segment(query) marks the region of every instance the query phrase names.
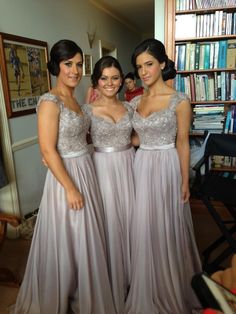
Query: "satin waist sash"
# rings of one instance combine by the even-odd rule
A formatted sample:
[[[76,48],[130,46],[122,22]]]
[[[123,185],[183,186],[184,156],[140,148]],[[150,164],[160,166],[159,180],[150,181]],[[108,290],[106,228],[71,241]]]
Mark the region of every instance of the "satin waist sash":
[[[175,147],[175,143],[170,143],[172,144],[160,145],[148,145],[142,144],[140,145],[140,149],[147,150],[167,150]]]
[[[130,143],[128,144],[123,146],[117,147],[94,147],[94,151],[97,152],[102,152],[106,153],[115,152],[119,152],[127,150],[131,148],[132,146],[132,144]]]
[[[85,149],[80,150],[82,151],[67,153],[69,154],[62,154],[61,157],[64,158],[70,158],[79,157],[89,152],[87,147],[86,149],[85,147]]]

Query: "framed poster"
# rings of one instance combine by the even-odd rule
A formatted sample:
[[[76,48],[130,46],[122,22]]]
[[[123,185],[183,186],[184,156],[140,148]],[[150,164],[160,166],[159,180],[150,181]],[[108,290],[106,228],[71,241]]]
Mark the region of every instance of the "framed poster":
[[[92,56],[88,54],[84,54],[83,57],[84,61],[83,59],[84,63],[83,61],[83,75],[86,76],[90,76],[92,73]]]
[[[50,76],[47,68],[48,54],[47,43],[45,42],[18,36],[4,33],[0,33],[0,69],[3,85],[6,108],[8,117],[10,118],[24,115],[34,113],[39,97],[50,89]]]

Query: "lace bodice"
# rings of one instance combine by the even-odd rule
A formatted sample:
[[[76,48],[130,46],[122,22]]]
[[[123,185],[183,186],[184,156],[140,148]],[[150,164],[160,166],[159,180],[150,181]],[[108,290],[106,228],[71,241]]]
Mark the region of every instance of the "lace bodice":
[[[57,148],[60,155],[66,155],[76,153],[86,148],[87,146],[86,137],[89,127],[90,121],[89,117],[85,114],[81,115],[73,111],[68,108],[66,108],[62,100],[58,97],[50,93],[46,93],[40,97],[37,107],[39,107],[42,101],[50,101],[56,104],[60,108],[59,125],[58,137]]]
[[[183,100],[188,99],[187,95],[180,93],[176,93],[171,97],[170,102],[168,107],[159,111],[151,113],[150,115],[144,118],[137,112],[137,108],[140,102],[141,96],[137,96],[131,101],[131,105],[134,109],[133,121],[133,126],[138,135],[140,140],[140,144],[149,145],[149,146],[158,145],[156,146],[170,144],[175,142],[176,135],[177,129],[176,110],[176,106]]]
[[[132,122],[131,122],[133,115],[133,110],[127,102],[123,102],[124,105],[127,111],[121,119],[116,123],[108,120],[108,119],[97,116],[93,114],[92,110],[92,106],[88,104],[82,106],[84,111],[88,114],[91,119],[91,135],[92,141],[95,147],[118,147],[126,145],[131,142]]]

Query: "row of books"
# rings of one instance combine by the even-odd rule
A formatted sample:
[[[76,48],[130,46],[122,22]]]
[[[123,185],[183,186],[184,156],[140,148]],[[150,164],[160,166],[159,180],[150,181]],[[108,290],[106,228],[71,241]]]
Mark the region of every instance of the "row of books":
[[[176,11],[185,10],[205,9],[214,8],[218,8],[228,6],[230,7],[235,5],[235,0],[176,0]]]
[[[236,68],[236,39],[231,39],[229,40],[225,40],[210,42],[185,43],[176,45],[175,50],[175,66],[178,71],[185,71],[202,69],[231,68]]]
[[[225,119],[223,131],[219,133],[234,134],[236,133],[236,105],[231,105],[228,109],[225,115]],[[235,168],[236,166],[236,157],[222,156],[213,156],[212,158],[213,166],[218,168],[219,167],[231,167]],[[229,172],[225,172],[223,176],[228,176],[233,175],[233,173]],[[236,176],[234,175],[235,180]]]
[[[223,35],[229,35],[236,34],[236,12],[224,12],[223,10],[219,10],[214,13],[208,14],[184,14],[176,15],[175,24],[175,38],[178,39],[186,38],[207,37]]]
[[[193,115],[192,132],[203,133],[206,131],[217,133],[222,133],[225,119],[224,110],[224,104],[199,104],[194,106],[193,111]]]
[[[175,80],[175,86],[176,90],[180,91],[187,94],[190,98],[192,102],[199,101],[218,101],[216,100],[225,101],[236,100],[236,73],[222,72],[213,72],[215,73],[203,74],[195,74],[185,75],[177,74]]]
[[[224,129],[224,133],[236,133],[236,105],[232,105],[228,111],[227,112],[226,116]]]
[[[230,168],[236,168],[236,157],[225,156],[221,156],[217,155],[218,156],[212,156],[212,167],[217,168],[224,168],[225,171],[228,166]],[[236,179],[236,176],[234,172],[224,172],[223,175],[223,177],[229,177],[235,179]]]

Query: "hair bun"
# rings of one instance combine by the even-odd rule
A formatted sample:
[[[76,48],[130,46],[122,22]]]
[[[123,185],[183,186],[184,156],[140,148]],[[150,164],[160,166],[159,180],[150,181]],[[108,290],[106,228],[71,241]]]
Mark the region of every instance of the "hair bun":
[[[162,72],[162,76],[164,81],[166,81],[170,79],[174,79],[176,75],[175,63],[171,60],[172,59],[167,58],[167,63],[166,61],[165,67]]]
[[[47,63],[47,67],[49,71],[52,75],[56,75],[55,68],[56,65],[55,62],[54,62],[51,60],[50,59]]]

